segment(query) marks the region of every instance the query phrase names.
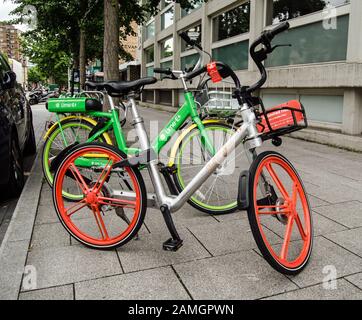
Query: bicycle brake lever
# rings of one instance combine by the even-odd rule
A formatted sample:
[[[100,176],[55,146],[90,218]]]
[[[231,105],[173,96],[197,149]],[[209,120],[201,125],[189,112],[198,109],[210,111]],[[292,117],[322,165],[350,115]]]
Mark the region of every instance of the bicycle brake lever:
[[[276,45],[271,48],[271,52],[272,52],[276,49],[280,47],[292,47],[292,44],[279,44],[281,45]]]

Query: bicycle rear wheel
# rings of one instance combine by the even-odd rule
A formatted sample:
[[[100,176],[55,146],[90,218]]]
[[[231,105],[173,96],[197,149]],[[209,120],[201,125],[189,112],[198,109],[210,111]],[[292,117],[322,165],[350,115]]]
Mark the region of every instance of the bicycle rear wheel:
[[[53,185],[54,176],[55,172],[52,172],[50,168],[52,160],[63,150],[68,146],[76,142],[81,143],[87,142],[90,132],[94,129],[95,125],[83,118],[72,118],[61,121],[59,126],[55,127],[48,135],[43,147],[42,156],[42,166],[44,177],[51,188]],[[97,140],[100,142],[107,142],[111,140],[104,134]],[[69,199],[77,200],[78,198],[73,195],[65,192],[63,195]]]
[[[112,169],[112,165],[126,158],[126,155],[114,147],[95,143],[80,145],[65,158],[58,170],[55,177],[53,191],[53,201],[58,217],[62,224],[72,237],[89,247],[97,249],[112,249],[123,245],[136,236],[143,223],[147,204],[146,190],[143,179],[137,168]],[[82,198],[76,203],[66,200],[63,196],[63,190],[77,195]],[[90,167],[83,167],[77,163],[91,157],[92,161]]]
[[[250,205],[248,212],[248,216],[252,232],[259,249],[269,264],[275,269],[283,274],[294,275],[299,273],[304,269],[308,262],[312,251],[313,241],[313,232],[311,211],[306,193],[302,182],[297,172],[290,162],[284,157],[278,153],[274,152],[264,152],[258,156],[252,165],[250,171],[249,189]]]

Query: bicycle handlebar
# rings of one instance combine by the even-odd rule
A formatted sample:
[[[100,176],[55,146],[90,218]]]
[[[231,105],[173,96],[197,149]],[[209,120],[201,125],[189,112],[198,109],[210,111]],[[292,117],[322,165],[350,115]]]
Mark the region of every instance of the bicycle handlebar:
[[[160,68],[154,68],[153,72],[159,74],[172,75],[172,70],[170,68],[166,69]]]
[[[271,41],[273,40],[275,36],[289,29],[291,25],[287,22],[284,22],[279,25],[273,29],[263,32],[261,36],[251,45],[250,50],[250,54],[253,60],[257,66],[261,74],[261,79],[256,83],[248,88],[247,91],[249,93],[253,92],[261,88],[265,83],[267,79],[267,73],[265,68],[262,62],[267,59],[268,54],[272,53],[276,47],[273,48],[271,45]],[[256,48],[261,44],[264,46],[260,50],[256,51]]]
[[[190,38],[186,32],[182,32],[181,34],[180,32],[180,37],[188,44],[193,47],[195,47],[201,50],[203,50],[203,48],[195,41]]]
[[[290,27],[290,26],[289,22],[284,22],[280,24],[273,29],[265,32],[265,36],[268,37],[269,41],[272,41],[274,37],[280,33],[281,33],[289,29]]]

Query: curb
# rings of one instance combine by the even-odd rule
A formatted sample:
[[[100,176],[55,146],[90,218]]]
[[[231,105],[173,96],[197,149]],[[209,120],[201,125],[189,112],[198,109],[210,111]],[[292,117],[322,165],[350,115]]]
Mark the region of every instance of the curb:
[[[22,284],[22,280],[34,224],[40,198],[41,188],[42,190],[43,177],[41,165],[41,157],[40,152],[42,145],[41,143],[38,148],[38,153],[34,162],[29,178],[28,178],[18,202],[4,238],[0,248],[0,300],[17,300]]]

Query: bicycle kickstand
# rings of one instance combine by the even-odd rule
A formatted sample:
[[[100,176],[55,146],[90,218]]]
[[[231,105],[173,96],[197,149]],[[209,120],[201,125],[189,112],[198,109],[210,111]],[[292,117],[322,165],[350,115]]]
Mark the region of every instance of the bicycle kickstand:
[[[168,207],[164,205],[160,208],[164,219],[168,229],[172,237],[172,238],[166,241],[163,245],[163,249],[166,251],[170,251],[175,252],[179,250],[183,245],[183,241],[180,237],[177,231],[172,218],[171,213]]]

